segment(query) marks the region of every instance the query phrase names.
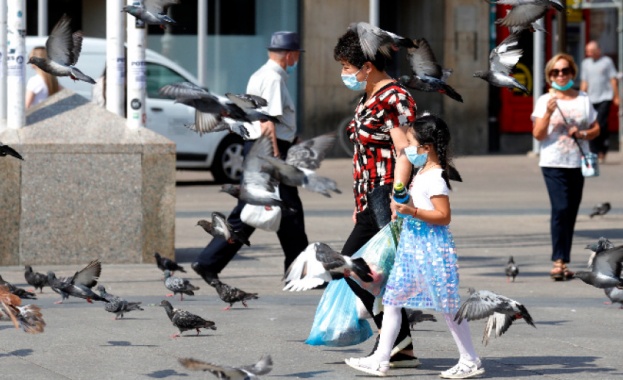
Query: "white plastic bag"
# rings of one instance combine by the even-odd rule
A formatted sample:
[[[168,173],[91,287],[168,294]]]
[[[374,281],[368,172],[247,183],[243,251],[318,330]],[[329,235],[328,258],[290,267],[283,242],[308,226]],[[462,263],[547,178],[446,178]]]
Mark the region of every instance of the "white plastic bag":
[[[240,219],[246,224],[259,229],[275,232],[279,230],[281,219],[281,209],[276,206],[264,206],[247,204],[242,208]]]

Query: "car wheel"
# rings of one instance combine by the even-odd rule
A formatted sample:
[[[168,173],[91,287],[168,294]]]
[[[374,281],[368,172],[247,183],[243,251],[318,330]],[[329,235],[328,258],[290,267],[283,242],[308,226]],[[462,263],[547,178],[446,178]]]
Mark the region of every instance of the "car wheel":
[[[216,151],[216,153],[212,164],[211,171],[216,183],[238,183],[240,180],[242,172],[243,154],[243,139],[239,136],[234,134],[230,134],[222,140]]]
[[[339,146],[341,148],[340,152],[344,154],[345,157],[353,157],[353,144],[350,140],[345,129],[352,120],[352,117],[347,117],[340,121],[336,132],[338,140]]]

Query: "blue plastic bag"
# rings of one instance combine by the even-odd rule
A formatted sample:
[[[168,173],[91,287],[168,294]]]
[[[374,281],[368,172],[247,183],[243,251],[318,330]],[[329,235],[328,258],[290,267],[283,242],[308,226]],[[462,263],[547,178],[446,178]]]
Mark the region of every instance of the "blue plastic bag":
[[[325,290],[317,308],[310,334],[305,343],[311,345],[322,345],[339,347],[359,344],[372,336],[373,332],[367,320],[360,320],[358,316],[356,305],[356,296],[352,291],[344,279],[331,281]]]

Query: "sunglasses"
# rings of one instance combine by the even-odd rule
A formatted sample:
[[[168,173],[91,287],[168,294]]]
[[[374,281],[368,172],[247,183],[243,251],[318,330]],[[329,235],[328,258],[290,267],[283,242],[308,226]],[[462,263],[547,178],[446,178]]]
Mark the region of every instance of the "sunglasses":
[[[559,70],[560,69],[553,69],[550,71],[550,75],[556,77],[560,74],[566,76],[571,74],[571,69],[570,67],[566,67]]]

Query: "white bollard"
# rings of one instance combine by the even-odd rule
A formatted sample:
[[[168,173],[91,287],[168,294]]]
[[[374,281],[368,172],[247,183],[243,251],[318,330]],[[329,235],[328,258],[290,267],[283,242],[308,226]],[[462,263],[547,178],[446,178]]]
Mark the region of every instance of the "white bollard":
[[[127,103],[126,107],[127,113],[127,126],[134,129],[145,126],[146,122],[145,93],[146,95],[146,64],[145,59],[146,37],[146,26],[143,22],[128,14],[126,21],[127,23],[127,60],[128,64],[127,87]],[[127,5],[137,5],[142,2],[129,0]]]
[[[124,116],[124,110],[126,106],[125,101],[126,65],[126,57],[124,44],[125,38],[125,15],[122,11],[124,0],[108,0],[106,3],[106,15],[107,27],[106,32],[107,44],[106,67],[106,75],[105,79],[106,87],[106,108],[107,110],[120,116]]]
[[[25,70],[28,57],[25,46],[26,24],[26,11],[25,0],[8,0],[7,7],[7,93],[12,95],[7,100],[7,127],[10,129],[18,129],[25,126]]]
[[[7,47],[7,6],[6,1],[2,0],[0,3],[0,133],[6,128],[7,106],[7,69],[6,65]]]

